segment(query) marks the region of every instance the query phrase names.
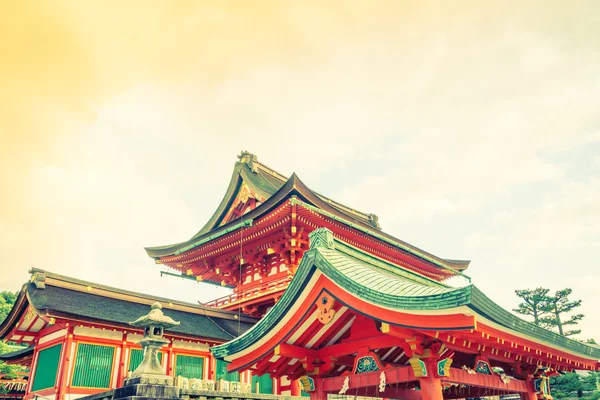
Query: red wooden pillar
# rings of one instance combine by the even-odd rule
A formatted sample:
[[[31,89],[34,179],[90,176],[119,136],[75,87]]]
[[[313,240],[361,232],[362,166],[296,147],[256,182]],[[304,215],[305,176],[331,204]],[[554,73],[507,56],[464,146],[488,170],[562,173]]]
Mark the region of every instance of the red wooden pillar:
[[[315,389],[315,390],[310,392],[310,400],[327,400],[327,393],[324,392],[322,387],[321,380],[322,379],[314,379]]]
[[[441,381],[439,378],[427,377],[428,378],[423,378],[419,380],[421,391],[421,395],[423,400],[443,400],[443,397]]]
[[[125,364],[126,360],[126,353],[127,345],[126,347],[127,335],[127,331],[124,331],[122,335],[120,358],[118,361],[118,366],[117,383],[115,387],[120,387],[122,386],[127,373]]]
[[[300,384],[299,380],[290,380],[290,395],[293,396],[301,396]]]
[[[173,364],[172,360],[173,350],[173,339],[171,338],[167,348],[167,353],[166,351],[167,356],[166,367],[166,375],[170,376],[175,377],[173,371]]]
[[[66,338],[63,342],[62,359],[59,364],[59,369],[57,378],[58,388],[57,386],[56,400],[62,400],[64,397],[66,386],[68,385],[67,378],[71,365],[70,352],[73,340],[73,328],[67,325],[67,331]]]
[[[37,372],[37,364],[39,352],[37,348],[38,342],[38,338],[35,338],[33,343],[34,345],[34,351],[32,357],[32,362],[30,370],[30,375],[27,383],[25,399],[31,398],[30,394],[33,386],[32,387],[34,378],[35,380],[35,375]]]
[[[521,400],[537,400],[538,398],[537,394],[534,392],[533,387],[530,380],[528,380],[527,383],[527,393],[522,393],[520,394]]]

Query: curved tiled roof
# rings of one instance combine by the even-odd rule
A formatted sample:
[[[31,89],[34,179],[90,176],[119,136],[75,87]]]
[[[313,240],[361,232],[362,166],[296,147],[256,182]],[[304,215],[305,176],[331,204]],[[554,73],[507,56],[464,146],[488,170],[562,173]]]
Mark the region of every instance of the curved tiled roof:
[[[133,292],[73,278],[38,269],[32,269],[34,279],[24,285],[15,305],[4,322],[0,326],[0,339],[4,338],[18,321],[29,304],[42,315],[52,317],[61,317],[69,319],[96,321],[113,325],[128,326],[130,322],[148,313],[150,304],[158,301],[163,304],[164,314],[182,323],[178,326],[168,329],[170,333],[216,340],[217,341],[227,341],[248,330],[258,320],[247,316],[194,304]],[[44,285],[40,285],[35,279],[43,276]]]
[[[127,326],[139,317],[148,313],[149,309],[148,305],[120,299],[101,296],[90,293],[60,287],[48,286],[44,289],[37,289],[33,283],[28,283],[27,288],[28,296],[32,305],[38,310],[47,311],[51,315],[63,315],[100,321]],[[164,314],[180,322],[180,325],[168,329],[168,333],[180,334],[227,341],[238,336],[237,327],[238,323],[227,319],[172,309],[164,308]],[[240,333],[244,332],[253,325],[246,322],[240,322]]]
[[[28,355],[32,355],[34,350],[35,345],[30,345],[32,346],[24,347],[22,348],[11,352],[0,354],[0,360],[5,361],[19,359],[23,357]]]
[[[335,246],[331,232],[325,229],[331,236],[331,245],[314,244],[311,237],[311,249],[306,252],[294,277],[280,300],[267,315],[245,334],[234,340],[211,349],[216,357],[223,357],[237,353],[249,347],[276,326],[286,315],[309,282],[314,273],[319,271],[338,286],[358,298],[383,307],[401,312],[424,310],[447,310],[459,307],[467,307],[476,314],[500,326],[518,336],[526,336],[568,352],[581,355],[589,359],[600,360],[600,349],[568,338],[542,328],[521,319],[500,307],[473,285],[457,288],[452,288],[437,282],[426,284],[413,280],[391,270],[382,269],[380,262],[364,252],[360,260],[348,253],[345,246],[336,241]]]
[[[373,215],[354,210],[317,193],[309,189],[298,177],[295,173],[288,179],[257,161],[255,156],[248,154],[244,156],[255,158],[244,159],[236,164],[229,186],[218,208],[202,229],[187,241],[163,246],[145,247],[147,254],[154,259],[182,254],[190,250],[252,223],[253,220],[267,214],[273,209],[289,199],[294,203],[307,207],[343,223],[371,236],[375,237],[433,264],[438,268],[451,270],[456,274],[461,274],[461,271],[467,269],[470,262],[466,260],[450,260],[437,257],[381,231],[377,217]],[[239,219],[223,224],[223,220],[243,184],[266,199],[263,203],[245,215],[241,223]]]

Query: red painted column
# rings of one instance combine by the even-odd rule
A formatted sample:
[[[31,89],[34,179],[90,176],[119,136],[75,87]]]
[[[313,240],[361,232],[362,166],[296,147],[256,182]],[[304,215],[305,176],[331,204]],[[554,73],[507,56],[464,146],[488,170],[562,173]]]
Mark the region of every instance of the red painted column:
[[[119,360],[117,360],[118,364],[118,368],[117,381],[116,386],[117,388],[122,386],[127,373],[125,364],[126,360],[125,354],[127,348],[126,344],[127,338],[127,331],[124,331],[122,335],[121,349],[120,356]]]
[[[71,347],[73,340],[73,328],[67,325],[67,331],[66,338],[63,342],[62,359],[59,365],[60,370],[58,371],[57,382],[57,390],[56,399],[61,400],[64,398],[66,387],[69,383],[67,381],[67,377],[71,366],[70,353]]]
[[[301,396],[300,384],[299,380],[292,380],[294,381],[290,381],[290,386],[291,396]]]
[[[322,388],[321,381],[320,379],[314,379],[315,389],[314,391],[310,392],[310,400],[327,400],[327,393],[324,392]]]
[[[173,339],[171,338],[167,348],[166,355],[167,353],[166,370],[166,374],[175,378],[173,371],[173,364],[172,359],[173,349],[172,344],[173,346]]]
[[[26,399],[33,398],[30,394],[33,386],[33,382],[35,378],[35,374],[37,373],[37,362],[39,357],[39,352],[37,348],[38,342],[38,338],[36,338],[33,343],[34,345],[34,352],[32,358],[32,362],[31,366],[30,373],[24,398]]]
[[[528,392],[526,393],[521,393],[520,396],[521,400],[537,400],[538,398],[537,394],[534,392],[529,381],[527,383],[527,388]]]
[[[439,378],[428,377],[430,378],[423,378],[419,380],[421,391],[421,395],[423,400],[443,400],[443,397],[441,381]]]

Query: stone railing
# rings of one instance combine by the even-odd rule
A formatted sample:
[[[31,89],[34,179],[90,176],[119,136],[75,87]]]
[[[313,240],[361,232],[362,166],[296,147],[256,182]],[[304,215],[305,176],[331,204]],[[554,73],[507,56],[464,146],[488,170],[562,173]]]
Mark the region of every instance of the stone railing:
[[[278,280],[273,281],[244,290],[238,293],[235,292],[231,294],[211,301],[202,305],[209,306],[207,307],[223,308],[242,302],[244,302],[272,293],[286,289],[293,277],[289,276]]]
[[[183,389],[179,389],[179,399],[184,400],[309,400],[305,397],[297,396],[287,396],[268,394],[247,393],[233,392],[226,392],[207,390]],[[78,400],[113,400],[114,389],[105,392],[94,394],[79,398]]]
[[[246,393],[236,392],[227,392],[203,390],[185,389],[180,389],[180,399],[184,400],[191,399],[205,400],[212,399],[235,399],[233,400],[242,399],[271,400],[307,400],[307,397],[295,396],[285,396],[269,394]]]
[[[112,400],[113,398],[114,390],[110,390],[108,391],[107,391],[90,395],[83,397],[81,397],[77,400],[81,399],[90,400]]]

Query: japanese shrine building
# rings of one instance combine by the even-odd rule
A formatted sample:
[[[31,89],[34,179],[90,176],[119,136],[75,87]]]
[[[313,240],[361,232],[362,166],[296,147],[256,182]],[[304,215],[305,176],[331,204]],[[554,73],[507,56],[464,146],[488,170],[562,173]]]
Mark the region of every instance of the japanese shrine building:
[[[548,378],[563,371],[599,369],[600,349],[567,338],[524,321],[500,307],[473,285],[455,288],[443,283],[449,278],[465,274],[469,261],[440,258],[383,232],[375,215],[355,210],[312,191],[295,174],[287,178],[259,162],[255,155],[242,151],[223,200],[206,225],[188,241],[171,245],[147,248],[147,252],[157,263],[175,270],[175,275],[232,288],[233,294],[207,304],[212,307],[263,318],[239,338],[210,349],[215,356],[228,362],[228,371],[250,371],[255,375],[268,375],[280,381],[277,393],[298,394],[301,386],[314,399],[323,399],[328,393],[409,399],[450,399],[517,393],[524,399],[550,399]]]
[[[227,374],[225,362],[213,358],[209,347],[227,342],[256,323],[255,318],[193,304],[132,292],[56,274],[33,268],[31,280],[23,286],[12,310],[0,327],[0,339],[29,346],[22,350],[0,355],[0,360],[29,367],[30,371],[24,398],[42,397],[49,400],[67,398],[72,399],[120,387],[128,372],[134,370],[142,360],[141,347],[137,344],[142,337],[142,331],[128,324],[148,312],[151,304],[158,301],[162,304],[165,313],[181,322],[180,326],[170,329],[165,336],[171,341],[161,354],[162,362],[168,375],[204,379],[220,379],[259,383],[261,391],[272,393],[272,380],[256,382],[249,373]]]
[[[333,394],[410,399],[469,398],[503,394],[518,394],[524,399],[550,399],[548,378],[565,370],[599,370],[600,349],[567,338],[524,321],[498,306],[473,284],[455,288],[445,283],[450,277],[465,276],[470,261],[440,258],[381,231],[377,216],[348,207],[309,189],[295,174],[288,178],[259,162],[255,155],[242,151],[223,199],[204,227],[189,240],[177,244],[145,248],[158,265],[172,269],[166,274],[233,289],[231,294],[201,306],[118,289],[34,269],[31,281],[24,285],[9,316],[0,326],[0,339],[29,345],[29,349],[0,357],[6,361],[23,363],[32,367],[25,398],[71,399],[121,386],[126,374],[141,361],[140,332],[127,324],[147,312],[150,304],[159,301],[165,314],[182,324],[164,333],[171,343],[163,350],[162,363],[168,375],[192,378],[238,380],[253,384],[258,392],[291,395],[307,394],[317,400]]]

